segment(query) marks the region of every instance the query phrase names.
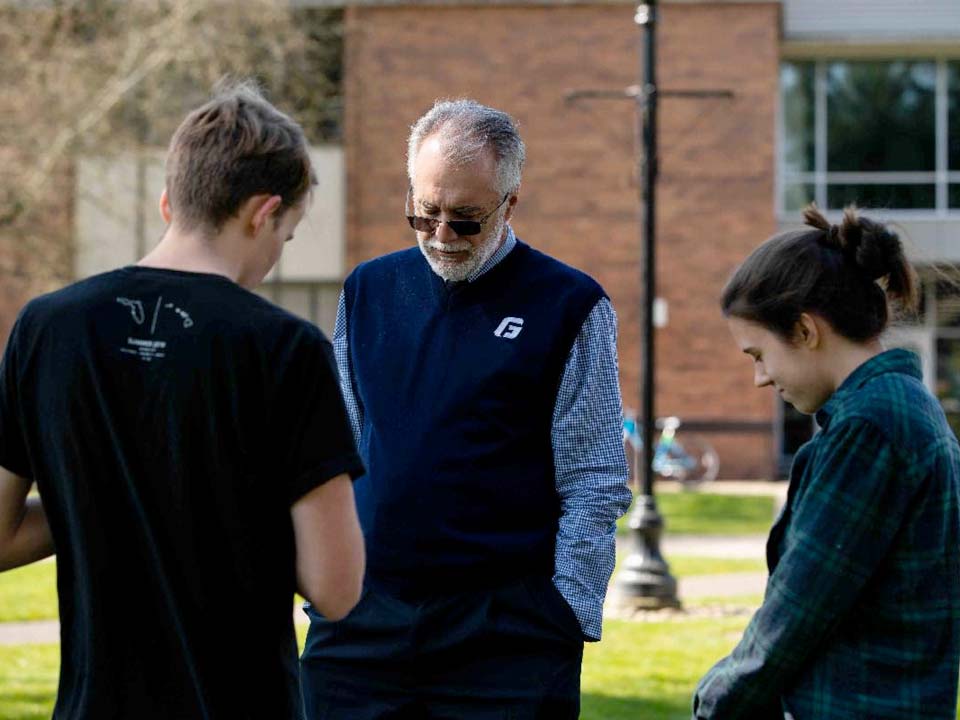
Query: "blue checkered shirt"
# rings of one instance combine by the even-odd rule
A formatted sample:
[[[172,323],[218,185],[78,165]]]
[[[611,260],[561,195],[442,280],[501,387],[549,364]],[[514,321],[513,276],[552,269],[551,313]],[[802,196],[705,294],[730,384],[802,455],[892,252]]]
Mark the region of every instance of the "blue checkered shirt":
[[[631,503],[631,495],[626,485],[628,470],[622,440],[622,413],[616,347],[617,328],[615,311],[607,298],[601,298],[587,317],[569,353],[554,407],[551,436],[556,474],[556,486],[562,505],[556,544],[554,583],[573,610],[587,639],[600,640],[602,607],[615,560],[615,523]],[[363,420],[353,389],[344,300],[341,293],[333,339],[343,393],[357,445]],[[507,256],[518,243],[510,226],[503,246],[466,280],[471,283]]]

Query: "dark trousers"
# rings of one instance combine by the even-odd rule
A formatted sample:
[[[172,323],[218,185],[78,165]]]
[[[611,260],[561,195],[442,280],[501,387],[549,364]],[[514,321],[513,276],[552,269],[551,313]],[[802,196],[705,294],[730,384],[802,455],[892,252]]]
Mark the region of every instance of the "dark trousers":
[[[330,622],[308,610],[312,620],[301,662],[301,677],[307,720],[575,720],[579,715],[580,673],[584,639],[575,615],[549,578],[531,578],[492,590],[449,595],[420,602],[409,602],[368,586],[355,610],[341,622]]]

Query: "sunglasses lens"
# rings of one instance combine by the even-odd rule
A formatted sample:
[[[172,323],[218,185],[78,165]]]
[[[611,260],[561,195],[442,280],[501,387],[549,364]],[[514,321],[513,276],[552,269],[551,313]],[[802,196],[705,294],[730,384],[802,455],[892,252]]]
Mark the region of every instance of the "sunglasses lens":
[[[477,221],[447,221],[446,223],[457,236],[471,236],[479,234],[482,229],[482,224]],[[435,232],[441,221],[435,218],[428,218],[417,216],[406,216],[411,227],[417,231],[431,233]]]
[[[456,235],[461,236],[470,236],[480,234],[482,226],[478,221],[448,221],[447,224]]]
[[[433,232],[436,228],[437,221],[433,219],[416,216],[407,216],[407,219],[411,227],[416,230],[422,232]]]

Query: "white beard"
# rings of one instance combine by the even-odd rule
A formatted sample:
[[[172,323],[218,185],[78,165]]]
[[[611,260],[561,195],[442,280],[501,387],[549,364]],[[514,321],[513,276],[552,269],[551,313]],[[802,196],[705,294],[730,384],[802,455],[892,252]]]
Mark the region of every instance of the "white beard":
[[[501,216],[487,236],[478,245],[471,245],[468,240],[460,239],[451,243],[439,243],[434,236],[427,236],[423,233],[417,233],[418,246],[433,271],[445,281],[461,281],[466,280],[489,259],[498,250],[506,223],[505,217]],[[450,260],[439,254],[438,247],[450,251],[464,250],[468,256],[461,260]]]

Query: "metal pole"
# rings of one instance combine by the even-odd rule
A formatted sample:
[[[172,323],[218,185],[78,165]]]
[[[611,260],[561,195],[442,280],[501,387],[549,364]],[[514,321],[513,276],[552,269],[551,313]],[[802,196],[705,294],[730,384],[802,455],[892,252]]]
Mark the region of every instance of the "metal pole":
[[[658,167],[657,146],[657,91],[655,70],[656,54],[656,0],[650,0],[637,6],[635,22],[644,28],[644,87],[638,97],[644,150],[638,169],[638,179],[642,188],[641,205],[643,209],[642,262],[643,283],[641,340],[642,374],[640,400],[643,448],[636,469],[642,479],[642,493],[636,500],[629,521],[634,548],[625,562],[619,578],[619,586],[625,601],[637,607],[654,608],[679,606],[676,591],[676,582],[660,552],[659,543],[664,523],[657,509],[654,495],[653,470],[655,422],[654,405],[654,342],[653,311],[656,294],[655,279],[655,192]]]
[[[643,235],[642,240],[643,255],[642,270],[643,274],[642,339],[642,385],[641,402],[643,425],[643,494],[653,496],[653,446],[655,426],[654,401],[654,342],[653,309],[656,295],[655,250],[655,195],[658,166],[656,125],[658,100],[655,73],[656,51],[656,0],[652,0],[645,6],[639,6],[635,20],[644,27],[644,83],[642,107],[640,114],[643,135],[642,180]]]

